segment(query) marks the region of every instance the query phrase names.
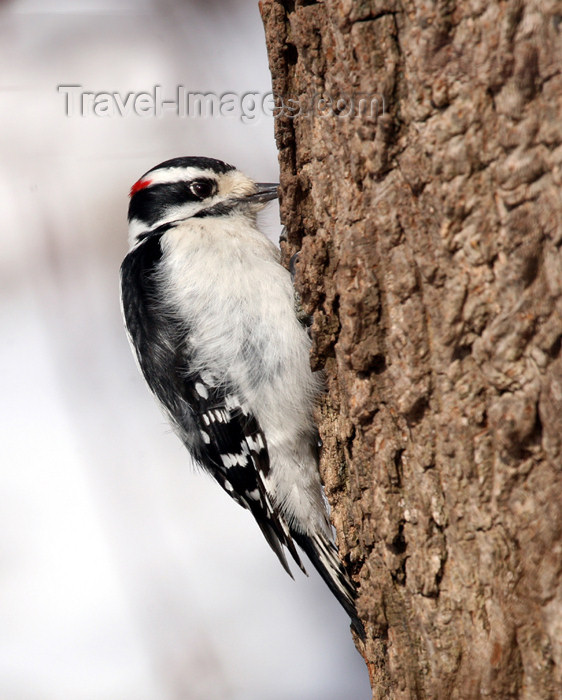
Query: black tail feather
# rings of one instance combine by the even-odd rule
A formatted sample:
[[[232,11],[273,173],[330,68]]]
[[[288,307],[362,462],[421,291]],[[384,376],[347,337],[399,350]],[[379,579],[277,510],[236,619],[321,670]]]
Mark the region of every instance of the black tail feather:
[[[278,558],[283,567],[292,579],[294,578],[286,558],[283,544],[287,547],[294,560],[301,570],[306,574],[307,573],[301,561],[287,527],[287,533],[278,527],[275,527],[275,523],[265,520],[259,520],[257,517],[256,520],[266,540]],[[281,526],[285,523],[281,522]]]
[[[325,536],[321,534],[310,536],[301,533],[293,532],[293,538],[306,554],[323,579],[349,616],[354,630],[361,638],[365,640],[365,630],[363,624],[358,616],[355,602],[357,595],[355,586],[349,577],[340,560],[336,546]]]

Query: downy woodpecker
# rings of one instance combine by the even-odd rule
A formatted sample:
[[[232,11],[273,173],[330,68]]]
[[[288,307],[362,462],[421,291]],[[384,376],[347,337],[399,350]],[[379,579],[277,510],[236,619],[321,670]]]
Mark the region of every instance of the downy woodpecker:
[[[130,340],[146,382],[164,408],[172,426],[196,462],[203,466],[232,498],[252,513],[265,538],[290,576],[285,549],[304,572],[295,543],[302,548],[349,615],[356,632],[365,635],[355,609],[355,588],[338,558],[318,470],[318,438],[311,413],[322,386],[321,376],[312,372],[309,363],[310,339],[298,316],[290,273],[280,263],[279,250],[257,229],[256,216],[265,203],[277,197],[277,185],[256,183],[223,161],[201,157],[183,157],[165,161],[144,174],[131,188],[128,219],[131,248],[121,267],[121,287],[124,316]]]

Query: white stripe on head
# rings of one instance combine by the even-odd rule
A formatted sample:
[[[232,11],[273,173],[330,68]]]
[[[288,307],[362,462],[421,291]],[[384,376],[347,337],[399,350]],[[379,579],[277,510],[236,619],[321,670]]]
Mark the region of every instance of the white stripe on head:
[[[171,167],[156,169],[145,174],[139,181],[139,183],[149,182],[148,186],[159,184],[169,184],[186,181],[191,181],[198,178],[216,178],[219,173],[211,169],[204,169],[190,166],[188,167]]]
[[[225,172],[217,172],[213,169],[188,166],[190,167],[173,167],[157,169],[148,172],[134,185],[133,190],[139,185],[139,189],[144,189],[143,184],[147,187],[160,184],[171,184],[179,182],[187,182],[202,178],[209,178],[217,181],[219,188],[219,195],[243,196],[254,193],[256,186],[254,181],[236,169],[229,170]]]

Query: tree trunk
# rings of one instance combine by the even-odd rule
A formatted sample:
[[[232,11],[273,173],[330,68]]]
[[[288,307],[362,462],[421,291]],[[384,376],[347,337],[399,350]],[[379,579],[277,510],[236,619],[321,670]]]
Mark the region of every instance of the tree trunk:
[[[307,311],[313,313],[313,367],[326,369],[328,392],[318,420],[324,447],[321,467],[342,554],[359,586],[358,608],[367,630],[366,644],[355,641],[370,670],[374,698],[562,698],[562,194],[562,6],[547,0],[466,1],[261,0],[277,108],[276,131],[281,168],[282,218],[288,229],[285,258],[301,249],[295,280]]]

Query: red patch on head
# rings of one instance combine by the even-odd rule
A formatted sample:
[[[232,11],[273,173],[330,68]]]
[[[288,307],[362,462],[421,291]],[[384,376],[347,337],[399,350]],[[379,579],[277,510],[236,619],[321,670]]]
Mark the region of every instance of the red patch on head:
[[[139,191],[145,188],[151,184],[152,182],[153,181],[149,179],[147,180],[140,179],[142,180],[137,181],[131,188],[129,196],[131,197]]]

